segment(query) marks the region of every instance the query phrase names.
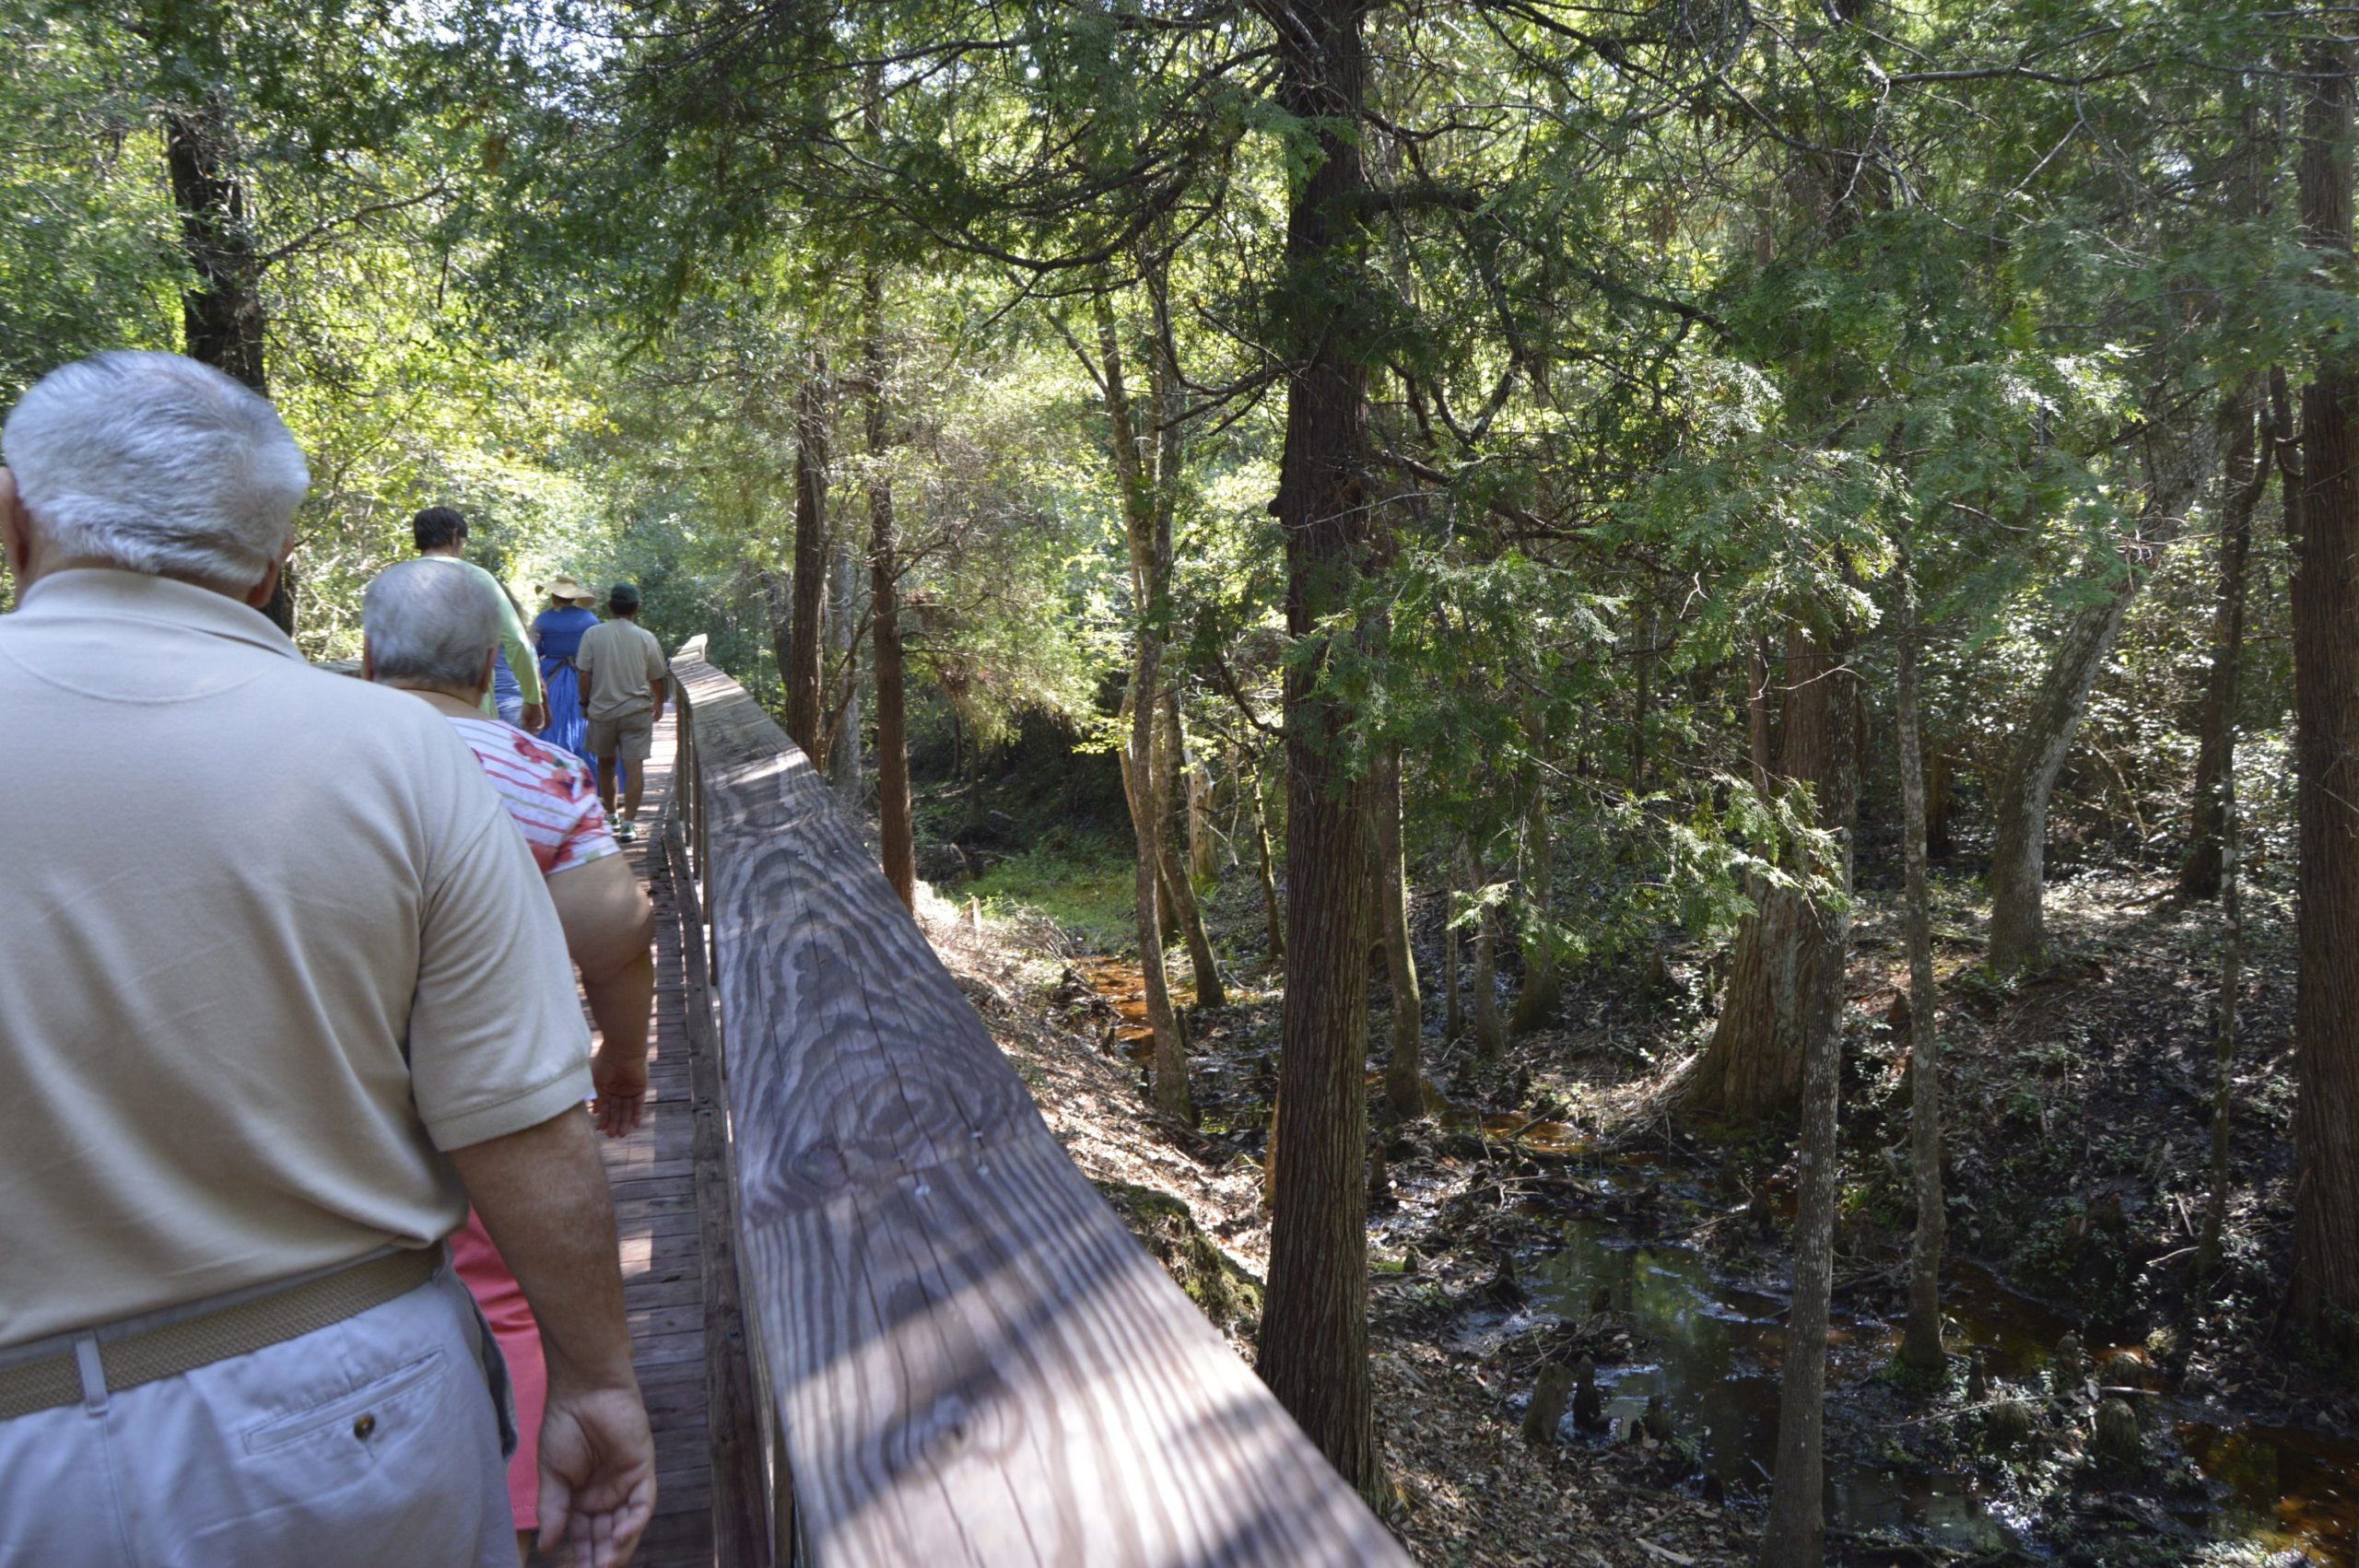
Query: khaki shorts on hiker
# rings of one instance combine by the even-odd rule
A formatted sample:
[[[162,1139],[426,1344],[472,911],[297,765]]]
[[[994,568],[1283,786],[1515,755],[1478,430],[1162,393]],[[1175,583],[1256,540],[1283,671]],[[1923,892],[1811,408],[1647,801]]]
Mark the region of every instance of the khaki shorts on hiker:
[[[653,724],[651,710],[643,710],[601,718],[590,718],[587,721],[587,744],[592,754],[600,759],[616,758],[627,762],[643,762],[651,755]]]

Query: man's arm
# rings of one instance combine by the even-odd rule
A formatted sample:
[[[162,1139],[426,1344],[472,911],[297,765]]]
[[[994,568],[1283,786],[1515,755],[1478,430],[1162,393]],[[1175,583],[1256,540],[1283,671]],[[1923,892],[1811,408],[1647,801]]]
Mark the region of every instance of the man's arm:
[[[523,704],[528,708],[540,706],[544,702],[545,695],[538,670],[536,649],[515,605],[503,589],[499,594],[502,628],[500,641],[511,669],[517,681]]]
[[[417,977],[408,1025],[412,1095],[428,1133],[451,1156],[543,1324],[549,1353],[550,1399],[543,1423],[542,1491],[546,1541],[569,1527],[577,1564],[616,1564],[645,1526],[652,1505],[652,1444],[631,1369],[610,1199],[581,1100],[593,1085],[582,1059],[586,1038],[561,928],[542,876],[471,751],[423,704],[415,707],[417,793],[448,809],[428,829]]]
[[[663,713],[668,675],[668,663],[662,651],[660,642],[648,633],[648,670],[652,708],[651,718],[660,722]]]
[[[624,856],[612,853],[555,873],[546,883],[601,1039],[591,1068],[597,1094],[595,1120],[608,1137],[622,1137],[641,1120],[647,1081],[647,1045],[655,979],[653,955],[654,919],[651,904]]]
[[[589,1122],[573,1107],[536,1126],[450,1152],[473,1204],[522,1288],[539,1325],[547,1364],[548,1392],[540,1444],[540,1550],[571,1539],[573,1562],[590,1568],[612,1568],[627,1561],[652,1516],[656,1488],[651,1434],[632,1365],[611,1197]]]

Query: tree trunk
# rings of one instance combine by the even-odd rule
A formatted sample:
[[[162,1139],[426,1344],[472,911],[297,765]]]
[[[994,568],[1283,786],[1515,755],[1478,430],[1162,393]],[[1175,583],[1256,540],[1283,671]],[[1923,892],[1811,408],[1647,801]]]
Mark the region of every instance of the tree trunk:
[[[1838,1180],[1841,974],[1849,918],[1837,909],[1810,909],[1814,928],[1802,945],[1824,956],[1813,980],[1796,988],[1809,1011],[1800,1028],[1802,1121],[1792,1300],[1786,1330],[1775,1470],[1760,1561],[1765,1568],[1790,1568],[1823,1561],[1823,1417]],[[1826,659],[1803,637],[1790,648],[1790,680],[1818,688],[1821,695],[1805,700],[1803,717],[1788,706],[1787,767],[1795,769],[1798,752],[1814,753],[1825,796],[1840,809],[1839,836],[1833,862],[1819,869],[1838,889],[1848,890],[1858,776],[1851,673],[1840,658]]]
[[[848,539],[838,539],[831,551],[831,591],[827,632],[831,650],[840,661],[839,698],[829,732],[829,778],[839,804],[851,819],[858,821],[864,802],[861,742],[862,720],[860,662],[852,634],[858,619],[856,563]]]
[[[2190,843],[2179,872],[2177,894],[2185,899],[2209,899],[2221,894],[2224,835],[2230,808],[2225,792],[2233,764],[2234,731],[2245,623],[2247,571],[2253,518],[2268,473],[2255,446],[2256,392],[2250,380],[2239,383],[2224,401],[2220,422],[2224,464],[2223,517],[2219,546],[2219,580],[2214,604],[2210,662],[2201,713],[2198,760],[2191,802]]]
[[[829,462],[827,418],[829,395],[826,355],[815,349],[796,396],[795,528],[792,619],[786,679],[789,736],[816,766],[821,762],[823,614],[827,580],[826,496]]]
[[[1401,755],[1398,744],[1385,744],[1372,757],[1376,906],[1384,941],[1391,1003],[1391,1050],[1385,1080],[1386,1097],[1394,1115],[1412,1120],[1426,1112],[1420,1049],[1422,1037],[1422,996],[1410,939],[1408,891],[1403,844]]]
[[[2302,396],[2303,515],[2293,583],[2299,819],[2294,1248],[2291,1304],[2293,1319],[2318,1345],[2346,1364],[2359,1358],[2359,591],[2352,564],[2359,553],[2359,369],[2349,347],[2329,342]],[[2353,242],[2353,68],[2350,44],[2322,38],[2307,49],[2308,87],[2298,173],[2303,234],[2318,265],[2347,279]]]
[[[266,396],[266,317],[260,292],[263,265],[254,242],[245,182],[234,168],[234,134],[226,102],[210,91],[194,103],[170,109],[163,116],[167,169],[181,230],[182,252],[196,282],[182,293],[184,352],[190,357],[209,365]],[[295,576],[292,563],[285,566],[263,613],[289,636],[295,628]],[[218,13],[198,12],[210,33],[205,53],[217,53],[221,45]]]
[[[1200,757],[1184,757],[1183,769],[1186,785],[1187,827],[1191,880],[1209,883],[1216,878],[1218,871],[1211,818],[1214,807],[1211,778]]]
[[[2013,742],[2008,761],[1994,786],[1995,833],[1989,883],[1992,908],[1987,959],[1991,969],[2001,974],[2031,968],[2044,962],[2047,953],[2043,905],[2045,837],[2050,795],[2070,752],[2091,692],[2142,579],[2134,575],[2097,603],[2075,611],[2060,635],[2029,715]]]
[[[1803,1094],[1807,1059],[1821,1035],[1833,1032],[1839,1015],[1848,919],[1798,892],[1764,883],[1754,889],[1757,912],[1743,922],[1737,939],[1719,1018],[1684,1099],[1690,1111],[1743,1124],[1790,1117]],[[1848,708],[1835,706],[1834,693],[1842,666],[1798,619],[1790,624],[1776,777],[1786,788],[1809,788],[1814,799],[1816,825],[1837,837],[1838,853],[1831,862],[1812,864],[1790,846],[1780,853],[1791,868],[1826,877],[1837,893],[1848,893],[1849,846],[1857,813],[1857,772],[1853,755],[1854,720]]]
[[[1186,1052],[1170,994],[1164,953],[1162,878],[1164,818],[1156,764],[1162,628],[1169,561],[1156,547],[1150,498],[1124,372],[1120,336],[1109,298],[1101,292],[1096,302],[1103,375],[1118,478],[1123,490],[1127,541],[1138,620],[1131,683],[1124,702],[1131,730],[1122,759],[1122,774],[1136,841],[1134,895],[1145,1002],[1154,1047],[1152,1083],[1157,1106],[1183,1120],[1193,1121]]]
[[[1553,920],[1553,850],[1545,769],[1542,762],[1547,741],[1544,720],[1529,703],[1524,712],[1525,735],[1532,755],[1524,781],[1524,878],[1528,909],[1523,934],[1524,977],[1508,1024],[1509,1034],[1520,1036],[1543,1025],[1556,1008],[1562,989],[1555,942],[1547,928]]]
[[[1190,952],[1195,1006],[1218,1009],[1226,1005],[1226,989],[1192,883],[1179,850],[1170,798],[1163,790],[1182,788],[1183,774],[1178,768],[1163,768],[1156,795],[1165,811],[1158,845],[1166,887],[1169,895],[1174,921]],[[1177,720],[1176,696],[1167,691],[1163,704],[1163,755],[1176,757],[1181,750],[1181,732]],[[1169,559],[1168,529],[1157,541],[1160,557],[1168,563]]]
[[[2234,1074],[2244,939],[2238,862],[2239,837],[2235,788],[2233,747],[2229,747],[2214,790],[2223,807],[2217,829],[2219,850],[2217,893],[2221,902],[2224,929],[2214,1022],[2214,1074],[2211,1134],[2210,1188],[2199,1245],[2195,1279],[2209,1283],[2220,1273],[2226,1211],[2231,1189]]]
[[[1255,829],[1259,856],[1259,875],[1263,901],[1271,969],[1274,975],[1284,963],[1284,926],[1273,867],[1273,860],[1263,780],[1257,766],[1252,784]]]
[[[1926,837],[1928,855],[1932,860],[1947,860],[1955,849],[1951,829],[1953,799],[1954,766],[1948,755],[1935,747],[1926,760],[1928,790]]]
[[[1919,1375],[1931,1377],[1946,1366],[1940,1311],[1940,1280],[1945,1240],[1937,992],[1933,967],[1926,827],[1926,795],[1919,708],[1919,675],[1913,583],[1905,543],[1895,576],[1895,706],[1906,890],[1905,927],[1909,967],[1911,1140],[1917,1216],[1908,1275],[1908,1302],[1898,1360]]]
[[[1283,1001],[1276,1192],[1257,1368],[1274,1394],[1349,1483],[1372,1499],[1385,1487],[1374,1432],[1367,1318],[1365,1046],[1369,888],[1367,781],[1352,771],[1345,743],[1356,718],[1348,699],[1320,681],[1331,638],[1356,635],[1344,623],[1369,546],[1366,374],[1360,346],[1341,335],[1368,319],[1360,249],[1367,181],[1362,155],[1365,0],[1299,0],[1277,35],[1280,103],[1319,144],[1292,189],[1284,273],[1271,300],[1284,320],[1288,365],[1285,433],[1273,513],[1285,537],[1287,624],[1298,655],[1286,660],[1284,690],[1289,778],[1286,849],[1288,977]]]
[[[231,165],[232,131],[224,101],[210,92],[198,102],[168,111],[164,116],[167,163],[185,256],[196,281],[182,295],[184,341],[186,356],[220,369],[258,392],[266,393],[264,315],[259,291],[262,269],[252,232],[245,183]]]
[[[1485,899],[1479,904],[1476,917],[1473,977],[1474,1033],[1477,1055],[1485,1060],[1496,1057],[1505,1045],[1506,1031],[1497,1004],[1496,955],[1497,925],[1495,906]],[[1466,873],[1473,895],[1482,901],[1485,889],[1484,866],[1469,848],[1464,849]]]
[[[792,573],[765,568],[758,570],[758,579],[774,661],[783,690],[792,665],[793,585]]]
[[[1455,1042],[1464,1032],[1461,967],[1462,942],[1456,900],[1463,876],[1465,855],[1462,840],[1453,846],[1449,872],[1445,883],[1445,919],[1442,936],[1445,996],[1443,1039]]]
[[[898,531],[893,492],[883,460],[891,444],[886,392],[886,360],[883,338],[883,284],[880,273],[871,266],[866,276],[867,338],[864,354],[867,404],[865,438],[874,470],[869,483],[870,527],[871,627],[877,748],[877,776],[882,869],[905,907],[914,910],[915,867],[913,817],[907,739],[904,657],[898,618]]]
[[[1751,656],[1746,706],[1747,715],[1748,754],[1755,790],[1765,802],[1770,799],[1776,759],[1771,726],[1770,664],[1766,637],[1756,638]]]
[[[1639,640],[1635,658],[1635,686],[1632,719],[1628,745],[1628,767],[1629,788],[1634,796],[1645,793],[1647,763],[1649,753],[1649,730],[1653,702],[1652,679],[1657,628],[1655,609],[1650,600],[1637,626]]]

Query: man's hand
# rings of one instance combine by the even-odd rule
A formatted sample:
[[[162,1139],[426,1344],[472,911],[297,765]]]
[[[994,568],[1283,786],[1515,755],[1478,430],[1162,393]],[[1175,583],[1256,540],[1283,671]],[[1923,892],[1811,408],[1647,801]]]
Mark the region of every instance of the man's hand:
[[[593,1131],[570,1106],[534,1127],[449,1151],[467,1192],[539,1322],[548,1373],[548,1398],[542,1429],[540,1495],[545,1549],[564,1538],[576,1568],[615,1568],[625,1562],[651,1518],[655,1489],[651,1437],[636,1380],[622,1288],[613,1204]]]
[[[610,1138],[622,1138],[642,1121],[648,1075],[644,1041],[637,1051],[609,1052],[603,1047],[593,1057],[592,1072],[596,1094],[594,1114],[597,1129]]]
[[[539,1449],[539,1550],[548,1553],[564,1545],[559,1560],[584,1568],[616,1568],[628,1562],[651,1519],[657,1492],[651,1432],[637,1388],[573,1388],[562,1387],[553,1367]]]
[[[542,704],[525,704],[522,716],[522,728],[527,731],[537,734],[546,729],[548,721],[546,708]]]

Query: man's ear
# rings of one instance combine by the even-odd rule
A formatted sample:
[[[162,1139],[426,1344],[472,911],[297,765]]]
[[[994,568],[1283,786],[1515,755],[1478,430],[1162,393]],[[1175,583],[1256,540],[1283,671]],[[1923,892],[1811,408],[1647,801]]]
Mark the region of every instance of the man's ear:
[[[267,605],[276,591],[286,565],[296,551],[296,542],[290,530],[288,542],[279,559],[271,564],[264,575],[243,596],[243,602],[251,608],[261,610]]]
[[[272,563],[256,584],[249,589],[243,596],[243,602],[251,608],[261,611],[269,603],[275,592],[284,566],[284,561]]]
[[[375,678],[374,671],[373,649],[364,633],[360,664],[360,673],[363,681],[374,683]]]
[[[12,471],[0,465],[0,562],[16,579],[20,591],[30,579],[32,543],[29,517],[19,497]]]
[[[496,646],[486,652],[480,670],[475,688],[478,698],[492,689],[496,677],[496,665],[501,650]]]

